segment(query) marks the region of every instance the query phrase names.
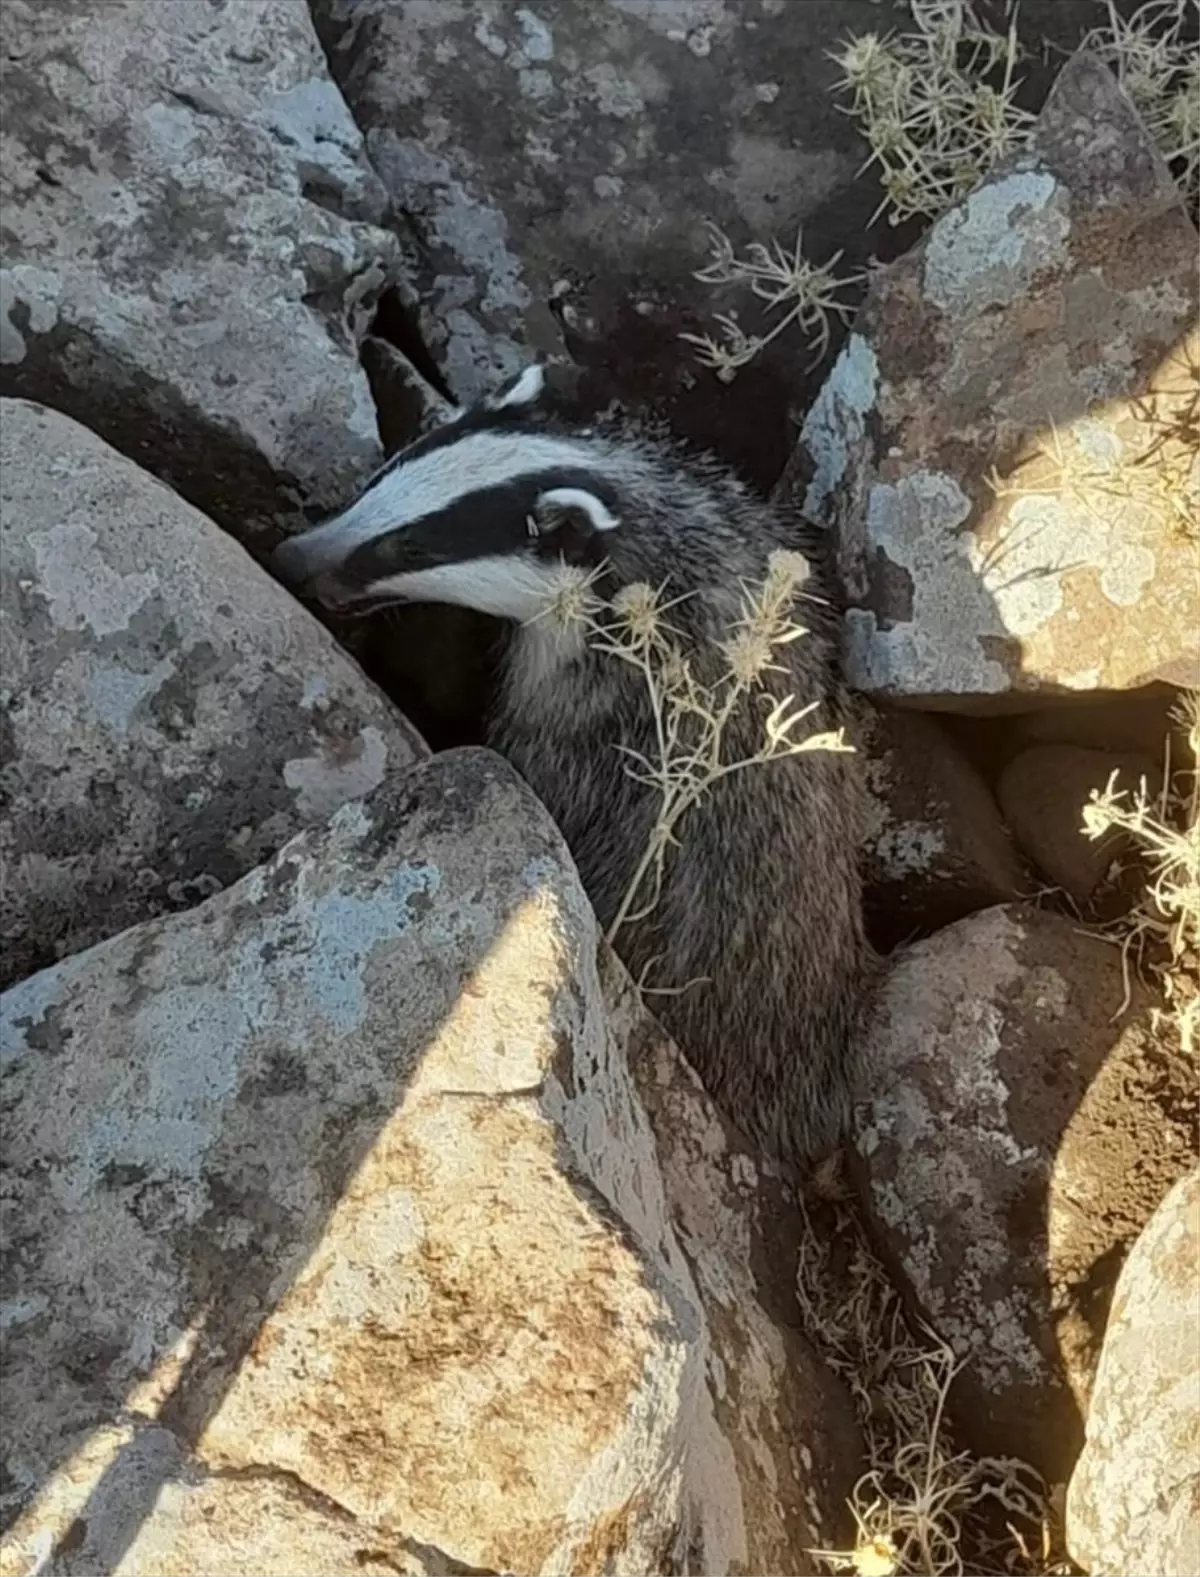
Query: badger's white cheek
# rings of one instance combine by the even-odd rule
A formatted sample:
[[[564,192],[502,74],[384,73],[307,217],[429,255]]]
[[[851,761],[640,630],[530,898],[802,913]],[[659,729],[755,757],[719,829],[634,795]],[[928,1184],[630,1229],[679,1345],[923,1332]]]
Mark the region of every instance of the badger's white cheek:
[[[520,555],[497,555],[437,566],[372,582],[371,597],[389,597],[412,602],[441,602],[464,606],[497,617],[523,622],[545,610],[554,594],[554,579],[547,566]]]

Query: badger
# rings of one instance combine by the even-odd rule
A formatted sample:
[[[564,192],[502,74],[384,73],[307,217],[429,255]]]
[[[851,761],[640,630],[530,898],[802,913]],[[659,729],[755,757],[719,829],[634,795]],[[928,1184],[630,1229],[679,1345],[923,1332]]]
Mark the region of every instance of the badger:
[[[766,711],[786,697],[812,708],[804,728],[836,731],[847,720],[837,661],[837,620],[819,541],[810,527],[757,497],[718,461],[616,418],[572,425],[539,365],[390,458],[344,511],[280,545],[272,567],[285,584],[337,612],[365,612],[402,601],[459,605],[505,620],[510,627],[484,738],[517,768],[555,818],[571,852],[599,921],[607,929],[620,914],[662,805],[657,790],[630,763],[656,760],[657,722],[645,676],[601,647],[580,622],[545,617],[567,578],[583,576],[601,610],[610,610],[624,587],[647,585],[660,593],[681,650],[710,678],[742,606],[743,587],[761,583],[776,550],[803,554],[810,567],[800,606],[806,635],[775,648],[773,666],[725,727],[724,760],[748,759],[761,749]],[[788,1165],[811,1166],[841,1142],[850,1109],[849,1033],[866,962],[860,884],[860,786],[855,754],[817,750],[773,759],[720,777],[681,818],[653,902],[634,907],[613,945],[718,1105],[752,1140]]]

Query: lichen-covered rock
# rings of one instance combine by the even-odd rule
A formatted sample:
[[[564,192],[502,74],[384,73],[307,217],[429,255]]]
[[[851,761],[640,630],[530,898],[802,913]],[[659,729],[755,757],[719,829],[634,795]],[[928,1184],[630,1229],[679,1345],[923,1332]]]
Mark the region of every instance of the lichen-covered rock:
[[[885,948],[935,930],[980,909],[1027,895],[1030,886],[987,782],[937,718],[912,711],[900,711],[863,701],[858,706],[857,744],[863,751],[868,797],[868,823],[864,846],[865,902],[872,941]]]
[[[1102,793],[1115,772],[1117,789],[1135,795],[1142,786],[1153,803],[1159,796],[1162,774],[1152,759],[1134,754],[1119,754],[1063,744],[1048,744],[1024,750],[1005,767],[996,786],[1000,806],[1019,845],[1050,881],[1079,903],[1086,903],[1129,841],[1117,828],[1094,840],[1084,831],[1084,811],[1093,792]]]
[[[1142,1233],[1124,1265],[1114,1294],[1087,1425],[1087,1444],[1070,1482],[1066,1510],[1066,1534],[1071,1555],[1094,1577],[1144,1571],[1190,1577],[1200,1574],[1200,1251],[1200,1173],[1194,1171],[1175,1185]]]
[[[1198,469],[1186,411],[1194,405],[1197,350],[1197,234],[1138,116],[1106,67],[1082,54],[1064,66],[1039,121],[1031,149],[1014,158],[934,225],[918,247],[875,278],[850,338],[807,419],[801,441],[809,460],[806,509],[833,529],[847,593],[847,665],[852,683],[867,692],[971,711],[997,710],[1023,695],[1135,687],[1159,678],[1192,684],[1200,656],[1200,594],[1186,513],[1195,515]]]
[[[1197,1097],[1194,1065],[1151,1027],[1148,996],[1135,986],[1130,1012],[1114,1022],[1123,998],[1120,954],[1061,915],[1018,906],[999,906],[963,920],[895,956],[862,1027],[859,1048],[864,1096],[856,1116],[855,1146],[861,1191],[878,1241],[917,1308],[967,1362],[951,1396],[961,1431],[981,1450],[1023,1456],[1056,1482],[1065,1481],[1078,1455],[1109,1299],[1124,1255],[1168,1189],[1195,1162]]]
[[[593,373],[596,392],[653,404],[689,437],[717,448],[765,488],[775,481],[793,443],[791,407],[802,408],[817,388],[808,341],[793,330],[725,385],[699,366],[680,331],[711,330],[713,311],[733,307],[753,329],[757,304],[744,286],[721,292],[693,277],[710,255],[706,219],[725,227],[738,244],[777,237],[790,248],[801,220],[816,260],[845,247],[847,274],[878,244],[868,223],[879,198],[871,177],[856,181],[867,147],[830,92],[838,71],[828,54],[848,30],[878,27],[879,9],[867,0],[536,0],[513,6],[490,0],[313,0],[313,11],[334,71],[364,132],[369,153],[391,194],[422,239],[421,326],[457,398],[483,393],[535,352],[569,354]]]
[[[69,418],[26,401],[2,400],[0,412],[0,854],[5,873],[0,908],[0,983],[6,983],[155,914],[194,903],[245,874],[305,825],[366,792],[425,753],[420,739],[321,627],[253,563],[243,548],[168,488]]]
[[[0,152],[5,262],[0,277],[0,392],[46,401],[86,422],[245,540],[255,540],[269,527],[339,506],[380,459],[373,404],[354,349],[374,302],[397,265],[397,242],[375,224],[386,212],[386,194],[364,158],[361,137],[327,68],[305,5],[291,0],[170,0],[76,0],[68,6],[9,0],[5,15],[5,135]]]
[[[829,1524],[858,1470],[847,1399],[765,1312],[774,1248],[755,1202],[758,1179],[606,950],[561,837],[516,773],[486,751],[439,756],[296,837],[267,865],[188,914],[149,922],[17,985],[0,1000],[11,1130],[4,1238],[10,1245],[3,1428],[9,1541],[3,1577],[27,1577],[40,1550],[46,1576],[243,1570],[353,1577],[362,1570],[616,1573],[810,1571],[805,1549],[845,1534]],[[630,1057],[657,1114],[653,1128],[630,1077]]]

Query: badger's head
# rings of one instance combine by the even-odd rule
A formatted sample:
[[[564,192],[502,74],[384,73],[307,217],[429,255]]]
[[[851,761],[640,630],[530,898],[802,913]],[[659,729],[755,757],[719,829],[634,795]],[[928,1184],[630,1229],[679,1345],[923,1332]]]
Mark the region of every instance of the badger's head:
[[[544,609],[565,564],[591,570],[602,563],[620,522],[619,491],[603,445],[558,430],[547,414],[545,369],[532,365],[496,395],[467,410],[396,455],[369,480],[360,496],[337,516],[284,542],[276,551],[272,566],[282,580],[338,610],[364,611],[396,601],[455,603],[502,618],[525,621]]]

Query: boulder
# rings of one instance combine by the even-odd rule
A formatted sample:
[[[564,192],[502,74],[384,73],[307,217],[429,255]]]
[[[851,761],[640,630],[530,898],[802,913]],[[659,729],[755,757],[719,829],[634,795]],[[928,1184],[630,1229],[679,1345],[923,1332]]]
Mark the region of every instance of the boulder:
[[[1118,754],[1063,744],[1032,747],[1015,757],[1004,770],[996,787],[1000,806],[1018,843],[1047,879],[1077,902],[1085,905],[1114,863],[1129,846],[1129,839],[1116,829],[1095,840],[1084,832],[1083,813],[1092,792],[1103,792],[1115,772],[1118,789],[1134,794],[1143,783],[1152,801],[1158,797],[1163,775],[1153,759],[1135,754]]]
[[[536,353],[574,357],[601,404],[613,395],[652,407],[691,439],[719,450],[763,489],[774,483],[794,442],[793,409],[803,409],[818,387],[809,341],[793,326],[726,385],[700,365],[681,332],[711,332],[715,311],[740,311],[748,331],[763,326],[759,306],[746,284],[715,288],[694,278],[711,259],[706,219],[723,227],[739,248],[777,238],[790,249],[803,222],[807,251],[818,263],[845,247],[841,271],[851,275],[876,244],[896,244],[886,226],[868,224],[880,197],[874,177],[856,179],[869,150],[831,91],[839,70],[829,56],[847,31],[878,27],[879,9],[868,0],[749,0],[741,5],[724,0],[562,0],[513,6],[478,0],[431,5],[422,0],[313,0],[313,13],[335,74],[365,135],[368,150],[395,203],[420,238],[420,328],[456,398],[475,398]]]
[[[1121,1272],[1112,1305],[1087,1424],[1087,1444],[1070,1482],[1066,1505],[1066,1533],[1071,1556],[1092,1574],[1143,1571],[1193,1577],[1200,1573],[1200,1301],[1200,1173],[1194,1170],[1174,1186],[1139,1237]]]
[[[863,753],[867,787],[868,828],[864,844],[865,902],[870,932],[875,945],[884,949],[930,932],[978,910],[1027,895],[1030,885],[987,782],[938,717],[859,702],[857,742]]]
[[[47,402],[86,422],[249,543],[337,506],[381,460],[374,408],[355,350],[377,297],[397,272],[398,242],[377,225],[387,211],[387,195],[365,160],[360,134],[330,76],[305,5],[289,0],[181,0],[147,6],[142,0],[78,0],[66,7],[11,0],[5,15],[6,133],[0,153],[4,206],[4,266],[0,278],[0,391]]]
[[[0,984],[165,911],[196,903],[245,874],[300,830],[410,765],[425,752],[420,739],[321,627],[260,569],[234,540],[158,481],[70,418],[23,400],[0,403],[0,849],[5,872],[0,908]]]
[[[1081,54],[1064,66],[1037,124],[1031,147],[1002,165],[973,194],[938,220],[914,250],[874,277],[856,324],[805,423],[806,510],[833,531],[847,596],[847,665],[852,684],[872,694],[970,712],[996,712],[1054,694],[1127,689],[1159,680],[1193,684],[1200,654],[1200,596],[1187,517],[1196,513],[1195,386],[1198,365],[1196,231],[1145,128],[1107,67]]]
[[[860,1464],[848,1397],[767,1310],[795,1272],[773,1238],[771,1186],[730,1142],[696,1081],[647,1015],[602,940],[561,836],[516,773],[487,751],[439,756],[293,839],[271,862],[188,914],[149,922],[17,985],[0,1000],[12,1120],[5,1238],[11,1245],[3,1434],[11,1574],[25,1577],[41,1550],[46,1576],[243,1570],[289,1577],[301,1571],[612,1573],[811,1571],[807,1549],[847,1535],[835,1524]]]
[[[1011,904],[975,914],[895,956],[862,1025],[859,1052],[863,1088],[853,1140],[859,1185],[874,1234],[916,1313],[932,1324],[966,1362],[950,1396],[961,1435],[981,1452],[1024,1457],[1054,1482],[1065,1482],[1078,1455],[1110,1297],[1124,1256],[1168,1189],[1195,1163],[1197,1098],[1194,1064],[1154,1030],[1149,995],[1135,985],[1124,1016],[1120,953],[1061,915]]]

